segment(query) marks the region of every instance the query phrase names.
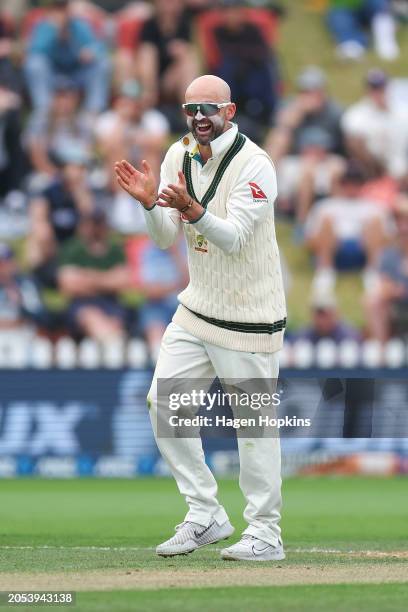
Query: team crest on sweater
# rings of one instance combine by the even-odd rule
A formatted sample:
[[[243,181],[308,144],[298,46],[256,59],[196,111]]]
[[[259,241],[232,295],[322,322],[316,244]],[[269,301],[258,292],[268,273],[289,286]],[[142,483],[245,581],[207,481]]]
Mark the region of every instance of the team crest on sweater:
[[[208,242],[206,238],[202,235],[200,234],[196,234],[195,237],[194,245],[194,249],[199,252],[207,253],[208,251]]]

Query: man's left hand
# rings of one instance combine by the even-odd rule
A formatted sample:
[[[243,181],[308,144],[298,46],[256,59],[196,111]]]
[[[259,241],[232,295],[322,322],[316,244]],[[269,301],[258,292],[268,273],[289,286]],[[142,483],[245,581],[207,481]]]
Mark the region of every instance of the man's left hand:
[[[188,193],[185,178],[183,172],[179,171],[178,174],[179,180],[177,184],[169,184],[159,195],[159,199],[158,203],[162,206],[167,207],[174,208],[180,211],[187,206],[191,201],[191,197]]]

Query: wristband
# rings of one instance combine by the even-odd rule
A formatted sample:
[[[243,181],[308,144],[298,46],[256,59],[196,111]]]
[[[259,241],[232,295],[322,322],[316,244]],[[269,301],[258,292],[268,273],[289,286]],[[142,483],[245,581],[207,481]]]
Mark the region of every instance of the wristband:
[[[191,208],[194,202],[195,201],[191,198],[189,203],[182,209],[180,209],[181,214],[182,213],[186,212],[189,208]]]
[[[143,206],[143,207],[146,211],[150,211],[154,209],[157,204],[157,200],[158,202],[157,198],[152,204],[150,207]]]

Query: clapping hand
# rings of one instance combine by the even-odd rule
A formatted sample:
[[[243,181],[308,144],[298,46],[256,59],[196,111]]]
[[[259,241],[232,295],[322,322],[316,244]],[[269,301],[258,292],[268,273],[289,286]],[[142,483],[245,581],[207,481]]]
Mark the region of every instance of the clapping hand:
[[[165,207],[176,208],[174,209],[181,210],[191,203],[191,198],[187,190],[186,181],[183,172],[179,171],[178,176],[179,179],[177,184],[169,184],[159,195],[159,204]]]
[[[146,160],[142,160],[142,171],[138,170],[128,162],[123,160],[115,164],[115,171],[118,184],[133,197],[139,201],[146,208],[152,207],[156,200],[156,180],[150,166]]]

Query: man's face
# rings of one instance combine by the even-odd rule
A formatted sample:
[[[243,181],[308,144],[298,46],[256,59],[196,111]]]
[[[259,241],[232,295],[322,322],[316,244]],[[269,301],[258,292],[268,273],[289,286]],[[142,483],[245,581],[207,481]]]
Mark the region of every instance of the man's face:
[[[202,145],[208,145],[225,131],[228,123],[226,108],[222,108],[216,115],[210,117],[206,117],[199,111],[195,117],[187,117],[187,124],[189,129],[198,143]]]
[[[196,140],[200,145],[207,146],[215,139],[229,128],[229,123],[235,115],[236,107],[234,103],[230,102],[230,91],[224,87],[221,80],[215,82],[204,78],[195,80],[187,89],[185,99],[186,104],[198,104],[203,103],[222,104],[229,103],[216,111],[215,115],[207,116],[201,113],[201,109],[196,113],[194,117],[188,116],[186,118],[187,125]]]
[[[77,91],[73,90],[62,90],[56,92],[54,96],[54,108],[57,114],[64,116],[69,116],[73,114],[77,109],[79,105],[79,95]]]
[[[314,308],[313,311],[313,324],[315,329],[319,335],[325,336],[330,334],[334,329],[336,325],[337,319],[336,310],[333,308]]]
[[[299,91],[299,100],[301,105],[303,109],[306,114],[312,114],[316,113],[320,111],[324,105],[325,101],[325,92],[319,88],[315,90],[307,91]]]
[[[312,145],[303,148],[301,152],[301,156],[310,160],[323,160],[329,154],[326,148],[316,145]]]
[[[84,165],[73,163],[67,163],[63,168],[63,176],[65,180],[68,184],[78,186],[78,184],[82,184],[85,178],[86,174],[86,168]]]
[[[58,28],[63,29],[68,24],[70,16],[70,10],[69,5],[63,6],[57,6],[59,5],[50,8],[50,18]]]
[[[82,238],[87,244],[98,243],[105,243],[108,235],[108,229],[106,223],[102,220],[98,219],[94,219],[90,217],[86,217],[81,221],[80,228],[80,233]]]
[[[116,105],[116,109],[123,119],[127,121],[137,121],[140,119],[142,108],[140,100],[135,99],[125,96],[118,98]]]
[[[223,9],[223,14],[224,22],[227,28],[231,31],[235,31],[240,29],[245,22],[246,18],[246,13],[242,7],[228,7]]]
[[[179,15],[183,9],[184,4],[184,0],[156,0],[155,5],[156,13],[161,16],[170,15],[174,17]]]
[[[384,87],[368,87],[368,94],[371,99],[376,106],[384,110],[387,106],[386,88]]]
[[[346,198],[355,199],[361,197],[362,183],[348,180],[341,181],[341,192]]]

